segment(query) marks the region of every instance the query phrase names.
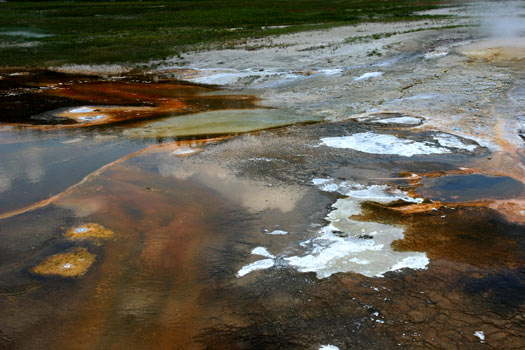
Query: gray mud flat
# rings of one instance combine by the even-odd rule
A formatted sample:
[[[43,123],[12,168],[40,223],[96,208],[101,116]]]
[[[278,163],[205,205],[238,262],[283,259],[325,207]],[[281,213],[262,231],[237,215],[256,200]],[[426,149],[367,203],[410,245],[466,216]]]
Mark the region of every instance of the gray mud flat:
[[[260,68],[253,65],[257,53],[240,49],[187,55],[187,68],[175,58],[153,73],[160,84],[131,77],[117,80],[78,79],[50,95],[40,95],[41,105],[15,108],[16,103],[0,104],[11,112],[0,130],[0,292],[0,348],[17,349],[353,349],[522,349],[525,331],[525,225],[523,116],[525,81],[520,45],[498,49],[488,44],[469,46],[485,39],[476,26],[437,30],[426,23],[341,28],[331,31],[281,37],[283,48],[259,49]],[[20,101],[35,88],[20,83],[16,89],[6,83],[16,75],[0,80],[8,101]],[[112,125],[83,125],[78,116],[92,117],[101,110],[115,118]],[[442,20],[441,25],[472,25],[479,17]],[[350,34],[362,36],[397,32],[374,39],[347,40]],[[89,235],[93,227],[112,235]],[[30,118],[43,113],[54,120]],[[320,46],[325,39],[334,46]],[[70,121],[60,119],[64,110]]]

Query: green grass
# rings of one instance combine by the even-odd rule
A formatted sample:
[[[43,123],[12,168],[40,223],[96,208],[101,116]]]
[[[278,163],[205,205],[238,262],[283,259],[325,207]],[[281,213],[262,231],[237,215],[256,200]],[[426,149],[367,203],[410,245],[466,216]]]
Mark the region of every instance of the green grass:
[[[374,40],[378,40],[384,38],[388,38],[395,35],[405,34],[424,31],[439,30],[453,29],[462,28],[472,27],[475,25],[447,25],[449,26],[430,27],[420,28],[398,32],[394,32],[378,33],[371,35],[350,37],[345,40],[346,43],[357,43],[370,42]]]
[[[266,36],[371,21],[393,21],[427,19],[431,16],[418,16],[413,12],[437,7],[441,1],[384,0],[228,0],[176,0],[170,1],[54,1],[25,2],[21,1],[0,3],[0,67],[42,67],[67,63],[89,64],[112,63],[134,63],[169,57],[195,48],[228,47],[234,42],[248,38],[258,38]],[[42,37],[32,37],[7,34],[18,31],[51,35]],[[260,28],[283,25],[289,26],[285,28]]]

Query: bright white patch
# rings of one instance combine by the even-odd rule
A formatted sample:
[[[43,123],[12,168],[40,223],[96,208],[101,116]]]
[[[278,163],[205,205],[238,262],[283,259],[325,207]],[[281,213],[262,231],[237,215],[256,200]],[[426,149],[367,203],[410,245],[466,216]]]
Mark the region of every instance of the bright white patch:
[[[403,124],[416,125],[421,123],[421,119],[413,117],[405,116],[404,117],[400,117],[384,119],[376,120],[372,120],[373,123],[390,124]]]
[[[485,336],[483,331],[475,331],[474,334],[474,336],[478,337],[481,341],[484,341],[485,340]]]
[[[241,82],[250,82],[251,84],[262,83],[269,79],[277,79],[282,82],[294,80],[299,78],[302,76],[295,74],[286,72],[282,72],[270,70],[259,71],[250,69],[241,71],[233,69],[197,69],[197,77],[182,77],[183,80],[187,80],[195,83],[213,85],[232,85]]]
[[[336,192],[338,189],[338,185],[336,184],[330,184],[323,186],[323,190],[329,192]]]
[[[330,181],[330,179],[314,178],[312,181],[312,182],[314,185],[318,185],[325,184],[325,183]]]
[[[427,59],[433,59],[443,57],[447,55],[448,55],[448,51],[435,51],[431,52],[425,53],[424,58]]]
[[[339,350],[339,347],[332,345],[323,345],[318,349],[321,350]]]
[[[77,108],[70,110],[69,109],[69,113],[88,113],[94,111],[94,109],[87,107],[79,107],[81,108]]]
[[[431,142],[422,142],[399,138],[392,135],[378,134],[370,132],[360,133],[348,136],[338,137],[330,137],[321,139],[322,143],[329,147],[351,149],[367,153],[380,154],[396,154],[401,156],[410,157],[414,155],[429,154],[439,154],[450,153],[449,149],[434,146]]]
[[[64,269],[68,269],[72,268],[72,264],[68,263],[65,264],[61,267]]]
[[[326,178],[328,179],[317,178],[312,180],[312,183],[317,186],[317,187],[323,191],[328,192],[338,192],[339,188],[339,185],[335,183],[332,179]]]
[[[341,69],[323,69],[318,71],[317,72],[317,73],[329,76],[336,75],[338,75],[342,73],[344,71]]]
[[[478,147],[475,145],[467,145],[462,142],[459,138],[453,135],[442,133],[435,136],[434,137],[435,140],[442,146],[451,148],[462,149],[469,151],[473,151]]]
[[[425,255],[417,255],[415,256],[410,256],[405,258],[399,262],[392,266],[391,271],[399,270],[404,268],[419,269],[425,269],[428,264],[429,264],[429,260],[427,256]]]
[[[84,233],[88,231],[89,230],[85,227],[77,227],[79,228],[75,228],[74,231],[76,233]]]
[[[384,185],[366,186],[343,182],[337,184],[337,191],[347,197],[339,199],[332,205],[333,209],[327,216],[328,225],[320,229],[318,237],[298,244],[309,251],[305,255],[291,256],[284,259],[287,263],[301,272],[316,272],[318,278],[325,278],[335,273],[342,272],[354,272],[370,277],[382,277],[387,271],[396,271],[404,268],[425,269],[429,261],[424,253],[400,252],[394,251],[391,247],[391,243],[395,240],[403,238],[403,229],[399,227],[371,222],[358,221],[350,219],[353,215],[362,214],[361,205],[364,201],[373,201],[385,204],[400,200],[417,203],[421,203],[422,198],[413,198],[404,192]],[[323,181],[317,180],[321,189],[334,184],[334,180],[330,179]]]
[[[82,121],[92,121],[99,120],[105,118],[105,115],[98,115],[96,116],[82,116],[77,119],[80,119]]]
[[[281,230],[276,230],[269,232],[265,232],[266,234],[271,235],[287,235],[288,233],[287,231]]]
[[[238,277],[242,277],[254,271],[267,269],[273,267],[275,263],[273,259],[264,259],[252,263],[245,266],[240,269],[237,274]]]
[[[367,80],[373,78],[378,77],[383,75],[383,72],[367,72],[369,73],[364,73],[364,74],[358,77],[354,78],[355,81]]]
[[[406,202],[415,203],[419,203],[423,202],[423,198],[417,198],[411,197],[405,192],[398,189],[392,188],[386,185],[377,185],[365,186],[361,184],[342,182],[338,184],[332,179],[316,179],[318,183],[322,181],[322,185],[318,187],[323,191],[332,192],[338,192],[343,195],[355,198],[361,200],[373,201],[385,204],[398,200],[402,200]]]
[[[250,254],[263,256],[269,258],[275,258],[275,256],[270,253],[266,248],[262,247],[256,247],[250,252],[252,253]]]
[[[177,155],[184,155],[194,153],[196,152],[196,150],[192,148],[188,147],[182,147],[175,149],[172,153],[172,154]]]

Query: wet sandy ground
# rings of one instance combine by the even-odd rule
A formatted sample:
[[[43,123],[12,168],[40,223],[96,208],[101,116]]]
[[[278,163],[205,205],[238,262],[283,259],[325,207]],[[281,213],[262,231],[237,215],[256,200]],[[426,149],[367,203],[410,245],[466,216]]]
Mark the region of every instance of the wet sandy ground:
[[[347,349],[522,349],[525,325],[524,157],[519,118],[523,109],[523,59],[514,59],[472,58],[450,48],[477,34],[469,29],[453,31],[411,33],[417,44],[394,46],[381,57],[370,57],[370,63],[392,62],[382,66],[363,66],[330,73],[325,71],[282,82],[282,73],[264,79],[273,85],[261,87],[259,80],[245,77],[225,91],[169,80],[146,77],[104,80],[47,73],[32,76],[1,74],[3,125],[0,135],[0,237],[0,347],[8,349],[145,349],[319,349],[324,345]],[[91,118],[100,112],[112,118],[93,120],[74,120],[76,114]],[[428,59],[424,54],[441,50],[448,52]],[[353,80],[376,70],[383,73]],[[261,110],[260,103],[277,109]]]

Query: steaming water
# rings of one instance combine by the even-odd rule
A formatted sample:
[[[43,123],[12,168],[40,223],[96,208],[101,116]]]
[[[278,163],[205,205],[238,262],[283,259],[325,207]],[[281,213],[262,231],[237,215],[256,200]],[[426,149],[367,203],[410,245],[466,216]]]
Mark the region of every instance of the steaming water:
[[[525,20],[522,18],[525,13],[525,7],[523,2],[515,2],[493,3],[482,3],[478,5],[483,13],[481,29],[492,38],[513,38],[525,36]]]

